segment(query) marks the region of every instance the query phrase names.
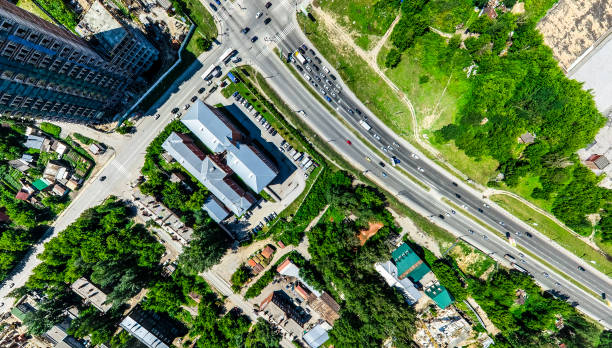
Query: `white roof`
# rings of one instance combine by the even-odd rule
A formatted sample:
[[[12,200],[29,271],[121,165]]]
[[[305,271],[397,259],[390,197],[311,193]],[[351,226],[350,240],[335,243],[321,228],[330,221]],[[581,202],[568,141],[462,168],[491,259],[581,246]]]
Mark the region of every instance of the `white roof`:
[[[328,331],[332,328],[327,322],[323,322],[322,324],[318,324],[305,334],[303,336],[304,341],[312,348],[318,348],[329,339]]]
[[[210,108],[201,101],[197,99],[181,120],[197,138],[199,138],[211,151],[216,153],[224,151],[226,147],[231,145],[232,131]]]
[[[129,334],[137,338],[149,348],[168,348],[170,347],[163,342],[152,333],[137,322],[128,315],[119,325],[124,328]]]
[[[389,286],[396,288],[401,292],[405,299],[408,304],[411,305],[415,303],[423,296],[421,292],[417,290],[413,283],[407,278],[401,280],[397,278],[397,268],[393,262],[388,261],[383,263],[376,263],[374,267],[377,272],[382,276]]]
[[[258,193],[260,192],[276,177],[277,173],[269,166],[247,145],[237,143],[236,146],[228,146],[227,162],[228,166],[254,191]]]

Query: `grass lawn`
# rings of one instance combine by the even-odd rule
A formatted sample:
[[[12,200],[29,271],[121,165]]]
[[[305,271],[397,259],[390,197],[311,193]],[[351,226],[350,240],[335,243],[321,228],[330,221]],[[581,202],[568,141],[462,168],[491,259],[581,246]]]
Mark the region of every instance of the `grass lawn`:
[[[39,7],[34,4],[32,0],[18,0],[16,4],[16,6],[17,6],[29,12],[34,14],[39,17],[49,22],[54,23],[52,19],[42,11]]]
[[[498,163],[495,159],[488,157],[478,161],[468,156],[461,150],[456,147],[453,141],[443,144],[436,144],[435,148],[442,153],[443,157],[456,168],[473,180],[483,185],[496,175],[496,168],[498,167]]]
[[[525,4],[526,16],[533,20],[538,21],[542,18],[553,5],[559,1],[557,0],[524,0]]]
[[[420,128],[434,131],[445,125],[453,122],[456,114],[462,103],[462,97],[469,89],[469,83],[462,69],[471,64],[471,60],[466,51],[452,51],[447,49],[445,39],[434,33],[429,33],[415,41],[415,45],[403,53],[401,61],[397,67],[385,71],[386,75],[404,92],[414,105]],[[378,62],[384,61],[386,54],[386,50],[380,52]]]
[[[478,12],[474,11],[473,0],[430,0],[426,6],[426,10],[431,20],[431,26],[445,32],[454,33],[456,26],[462,24],[466,27],[468,23],[478,17]]]
[[[548,200],[540,199],[536,199],[530,196],[534,188],[541,187],[538,176],[526,176],[521,179],[516,187],[509,187],[504,184],[499,188],[504,189],[513,192],[535,204],[546,211],[551,212],[554,199],[552,198]]]
[[[353,0],[349,1],[335,0],[320,0],[316,3],[325,11],[333,14],[338,24],[348,29],[357,44],[366,50],[370,48],[373,43],[370,37],[371,35],[378,36],[384,35],[399,12],[400,0]]]
[[[514,198],[503,195],[495,195],[490,198],[512,214],[529,224],[543,234],[547,236],[569,251],[582,258],[588,262],[595,261],[595,264],[590,263],[596,268],[606,274],[612,273],[612,262],[608,261],[606,257],[579,239],[549,218],[535,211]],[[537,222],[537,227],[532,224]]]
[[[178,3],[183,10],[182,12],[186,15],[189,16],[194,23],[198,27],[197,30],[202,35],[208,38],[215,38],[218,34],[216,26],[212,16],[204,6],[199,0],[173,0],[173,5]],[[177,6],[175,5],[175,9]]]
[[[369,67],[367,63],[356,55],[353,49],[347,46],[336,46],[329,40],[328,35],[324,28],[306,18],[303,14],[297,14],[300,27],[306,27],[306,32],[310,40],[327,60],[334,66],[344,81],[351,90],[368,108],[397,133],[410,137],[412,133],[411,117],[407,108],[396,93]]]

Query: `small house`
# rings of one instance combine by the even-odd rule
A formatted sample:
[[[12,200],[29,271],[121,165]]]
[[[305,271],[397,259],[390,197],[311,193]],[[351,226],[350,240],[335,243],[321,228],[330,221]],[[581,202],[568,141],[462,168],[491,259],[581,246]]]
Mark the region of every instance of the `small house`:
[[[594,154],[593,154],[586,159],[584,163],[586,166],[594,170],[601,170],[608,166],[610,162],[609,161],[604,155]]]
[[[27,201],[30,196],[30,193],[24,191],[20,191],[16,194],[15,199],[25,201]]]
[[[89,147],[89,150],[95,155],[103,154],[106,150],[106,148],[101,144],[96,143],[92,143]]]
[[[64,196],[68,191],[68,189],[59,184],[55,184],[52,189],[52,191],[55,195],[60,196]]]
[[[28,135],[27,138],[26,142],[24,144],[25,147],[34,149],[41,150],[45,138],[40,136],[34,135]]]
[[[269,259],[274,253],[274,251],[269,245],[265,245],[267,246],[262,250],[261,254],[265,259]]]
[[[536,136],[534,134],[527,132],[526,132],[519,137],[518,141],[519,143],[528,145],[534,143],[535,139]]]

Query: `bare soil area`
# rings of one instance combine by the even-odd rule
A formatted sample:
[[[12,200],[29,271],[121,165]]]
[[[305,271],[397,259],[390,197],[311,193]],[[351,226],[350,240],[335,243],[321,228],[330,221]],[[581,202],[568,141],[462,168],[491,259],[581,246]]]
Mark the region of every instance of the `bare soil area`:
[[[542,33],[545,42],[552,50],[561,67],[567,71],[574,61],[579,57],[612,27],[612,2],[608,0],[560,0],[537,25],[538,30]]]

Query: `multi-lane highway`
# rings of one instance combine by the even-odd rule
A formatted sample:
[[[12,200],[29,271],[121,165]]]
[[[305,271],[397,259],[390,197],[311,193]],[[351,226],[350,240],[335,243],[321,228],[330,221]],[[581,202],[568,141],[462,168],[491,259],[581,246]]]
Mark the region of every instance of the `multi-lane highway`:
[[[285,53],[295,50],[304,43],[313,48],[298,28],[294,13],[303,5],[295,0],[275,2],[266,10],[263,0],[252,1],[238,0],[224,2],[214,14],[220,28],[219,46],[199,57],[199,61],[186,72],[184,81],[174,86],[150,114],[160,113],[162,117],[158,121],[153,117],[145,117],[138,126],[138,132],[121,146],[115,147],[116,157],[98,174],[109,178],[103,183],[94,178],[82,188],[82,192],[56,221],[49,238],[59,232],[80,215],[83,210],[97,204],[110,194],[124,196],[129,190],[129,182],[137,178],[146,146],[170,120],[170,109],[184,105],[203,86],[209,88],[199,77],[211,64],[219,64],[220,55],[229,48],[237,49],[244,63],[254,65],[266,77],[268,82],[294,110],[304,110],[300,115],[315,132],[306,136],[318,136],[325,140],[348,161],[378,184],[424,216],[434,216],[434,222],[499,260],[507,253],[526,261],[521,263],[544,287],[554,289],[569,296],[570,300],[578,303],[580,309],[608,327],[612,327],[612,310],[599,299],[585,292],[528,256],[524,257],[505,240],[477,225],[459,212],[440,220],[438,216],[451,210],[440,198],[445,197],[460,206],[464,206],[492,227],[504,233],[511,232],[517,242],[596,293],[612,292],[612,282],[608,278],[489,202],[490,208],[486,208],[480,194],[434,164],[387,128],[358,100],[342,82],[338,73],[320,55],[321,63],[316,62],[310,51],[305,52],[321,70],[326,66],[337,79],[328,78],[340,87],[331,104],[353,129],[348,129],[332,115],[292,75],[285,64],[275,55],[273,48],[278,47]],[[23,285],[32,270],[39,262],[35,256],[43,250],[39,245],[26,259],[20,269],[0,290],[0,302],[7,302],[0,309],[0,313],[8,310],[10,301],[6,296],[10,289],[6,284]],[[387,156],[396,156],[401,162],[399,166],[430,187],[432,191],[426,191],[392,167]],[[361,132],[364,138],[377,148],[386,148],[381,157],[353,135],[355,131]],[[357,124],[363,117],[368,117],[369,131]],[[245,34],[240,31],[249,26],[249,32]],[[256,18],[256,12],[262,12],[262,17]],[[388,163],[383,169],[378,162]],[[265,18],[270,18],[269,24],[264,24]],[[257,36],[258,40],[251,42],[252,36]],[[585,272],[579,270],[578,266],[585,267]]]
[[[358,100],[342,82],[339,75],[328,62],[315,51],[299,29],[293,13],[303,5],[294,1],[274,2],[270,9],[264,9],[265,1],[225,3],[218,17],[224,29],[225,42],[240,50],[246,62],[254,65],[268,78],[268,82],[294,110],[303,110],[304,120],[323,138],[356,167],[367,172],[371,178],[425,216],[434,216],[431,220],[499,259],[507,253],[513,255],[521,266],[527,269],[543,286],[567,295],[580,305],[580,309],[612,328],[612,310],[600,299],[585,292],[535,260],[523,256],[504,239],[479,226],[459,212],[445,216],[452,209],[439,199],[443,197],[462,207],[503,235],[510,233],[516,242],[597,294],[612,292],[612,281],[585,262],[562,248],[491,202],[483,199],[482,194],[472,188],[462,180],[455,178],[431,161],[385,126]],[[272,53],[272,47],[278,46],[285,55],[298,49],[303,43],[307,46],[303,56],[310,58],[310,63],[302,64],[295,59],[292,64],[294,69],[300,66],[299,75],[311,77],[303,79],[322,95],[331,97],[330,105],[354,128],[350,131],[313,98],[287,69],[281,59]],[[430,187],[431,191],[427,192],[390,166],[391,155],[401,160],[399,166]],[[376,153],[359,141],[354,134],[355,130],[360,132],[364,138],[381,151]],[[367,130],[357,122],[365,119],[371,128]],[[257,36],[265,40],[251,43],[252,36]],[[246,27],[250,29],[246,35],[240,31]],[[260,18],[256,18],[257,12],[264,12]],[[271,18],[269,24],[264,23],[265,18]],[[380,166],[379,162],[386,163],[385,167]]]

